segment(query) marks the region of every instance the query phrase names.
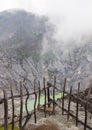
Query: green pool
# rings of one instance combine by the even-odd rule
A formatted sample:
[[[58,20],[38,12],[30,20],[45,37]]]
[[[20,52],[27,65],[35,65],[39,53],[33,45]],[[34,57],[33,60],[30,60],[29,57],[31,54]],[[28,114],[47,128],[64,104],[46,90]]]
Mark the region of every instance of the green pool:
[[[28,110],[31,111],[34,109],[34,104],[35,100],[33,99],[29,99],[28,102],[27,107],[28,105]],[[57,99],[62,97],[63,93],[59,93],[55,95],[55,100],[57,100]],[[40,98],[40,105],[43,105],[44,103],[44,96],[43,94]],[[25,106],[24,104],[23,109],[24,113],[26,111]],[[36,107],[37,109],[38,101],[37,99]],[[51,96],[50,96],[51,98],[53,97]],[[46,99],[47,99],[47,98],[46,97]],[[18,107],[18,109],[19,109],[19,108]]]

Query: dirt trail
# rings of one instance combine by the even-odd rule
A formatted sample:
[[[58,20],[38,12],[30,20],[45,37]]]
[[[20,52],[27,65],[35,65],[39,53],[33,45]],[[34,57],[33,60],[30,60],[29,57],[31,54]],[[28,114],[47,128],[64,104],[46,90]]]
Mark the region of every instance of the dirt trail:
[[[68,126],[67,122],[66,124],[62,122],[60,122],[56,119],[55,118],[54,120],[55,116],[53,116],[49,117],[40,119],[38,123],[36,124],[30,124],[26,126],[25,130],[82,130],[78,128],[73,125],[69,126]]]
[[[68,122],[67,119],[67,115],[65,112],[63,116],[62,114],[62,110],[60,108],[56,107],[55,115],[47,114],[47,116],[45,119],[44,112],[37,112],[37,125],[35,126],[34,123],[34,117],[33,115],[28,123],[29,126],[33,125],[31,126],[34,126],[36,128],[31,130],[41,130],[41,128],[44,128],[44,121],[46,124],[46,120],[48,122],[49,120],[49,124],[56,125],[58,124],[62,126],[62,129],[55,129],[56,130],[83,130],[84,127],[80,124],[79,123],[78,127],[79,128],[75,127],[75,122],[74,118],[70,117]],[[82,108],[80,106],[79,117],[81,120],[84,120],[84,112]],[[92,114],[88,114],[88,122],[90,125],[91,127],[92,123]],[[71,106],[71,112],[75,112],[76,105],[73,101],[71,104],[72,108]],[[65,106],[66,108],[67,106],[68,101],[66,99]],[[53,126],[48,126],[52,129],[45,129],[48,130],[55,130],[52,128],[51,127]],[[59,106],[61,102],[59,100],[58,104],[59,102]],[[27,130],[29,130],[28,128]]]

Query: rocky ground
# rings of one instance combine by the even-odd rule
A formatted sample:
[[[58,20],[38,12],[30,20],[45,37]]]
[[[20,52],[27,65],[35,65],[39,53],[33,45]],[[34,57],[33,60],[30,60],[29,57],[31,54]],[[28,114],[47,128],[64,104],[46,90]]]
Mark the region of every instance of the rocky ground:
[[[40,127],[42,123],[39,122],[43,122],[43,124],[47,122],[49,123],[47,124],[52,124],[53,126],[53,121],[55,125],[56,123],[56,126],[59,125],[59,129],[54,129],[57,130],[83,130],[83,127],[80,123],[77,128],[76,126],[75,128],[75,122],[74,118],[70,117],[69,121],[67,121],[67,116],[65,112],[63,116],[62,114],[62,110],[60,108],[56,107],[55,115],[47,114],[47,115],[46,119],[43,112],[37,112],[37,123],[38,123],[35,127],[34,122],[34,117],[33,115],[30,121],[29,121],[27,126],[26,129],[29,130],[29,129],[32,130],[30,129],[35,130],[42,130],[38,128]],[[84,119],[84,111],[82,107],[80,107],[79,114],[79,119],[83,121]],[[88,113],[88,123],[91,127],[92,125],[92,114]],[[74,114],[76,106],[76,104],[72,102],[71,105],[71,112]],[[65,108],[67,107],[68,101],[66,100],[65,104]],[[55,130],[52,128],[50,129],[45,129],[48,130]],[[62,102],[58,101],[59,105],[60,105],[60,103]],[[34,128],[36,129],[33,129]]]
[[[59,122],[56,117],[56,120],[55,117],[51,116],[52,117],[42,118],[36,125],[34,124],[30,124],[27,126],[26,126],[25,130],[44,130],[42,129],[47,130],[81,130],[78,128],[73,125],[70,127],[63,123],[64,122]]]

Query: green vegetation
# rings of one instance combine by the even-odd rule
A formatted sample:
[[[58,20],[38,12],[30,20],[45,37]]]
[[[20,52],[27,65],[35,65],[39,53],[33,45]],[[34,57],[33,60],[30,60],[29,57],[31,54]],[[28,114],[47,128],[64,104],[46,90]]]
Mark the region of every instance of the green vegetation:
[[[12,125],[8,125],[8,130],[12,130]],[[19,130],[18,126],[14,125],[14,130]],[[4,127],[1,127],[0,130],[4,130]]]

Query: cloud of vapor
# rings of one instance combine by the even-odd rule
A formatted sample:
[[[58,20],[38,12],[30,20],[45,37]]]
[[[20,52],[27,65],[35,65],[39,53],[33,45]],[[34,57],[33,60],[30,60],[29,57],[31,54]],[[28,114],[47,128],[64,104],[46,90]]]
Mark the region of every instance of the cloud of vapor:
[[[81,37],[81,35],[86,34],[88,34],[87,35],[92,33],[92,17],[91,12],[92,14],[92,9],[91,4],[92,6],[92,1],[90,0],[53,0],[31,0],[30,4],[31,6],[27,8],[29,10],[35,13],[37,13],[43,15],[48,15],[51,21],[51,22],[55,24],[57,28],[57,33],[56,37],[60,39],[64,39],[66,42],[69,39],[73,38],[76,39],[77,37],[77,39]]]
[[[31,12],[41,15],[47,15],[50,19],[51,22],[55,25],[57,29],[56,38],[65,40],[66,42],[69,39],[73,38],[76,39],[80,38],[82,34],[87,34],[87,35],[92,33],[92,5],[92,0],[25,0],[27,1],[23,0],[4,0],[2,1],[0,0],[0,10],[2,10],[12,8],[17,8],[24,9]]]

